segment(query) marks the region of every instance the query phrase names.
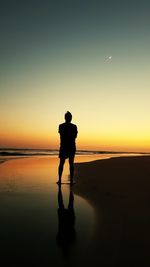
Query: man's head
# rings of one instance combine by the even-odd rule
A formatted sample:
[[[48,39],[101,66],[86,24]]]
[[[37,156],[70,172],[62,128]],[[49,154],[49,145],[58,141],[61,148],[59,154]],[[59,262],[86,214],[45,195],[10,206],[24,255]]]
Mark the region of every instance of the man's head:
[[[65,113],[65,121],[67,122],[71,122],[72,118],[72,114],[68,111]]]

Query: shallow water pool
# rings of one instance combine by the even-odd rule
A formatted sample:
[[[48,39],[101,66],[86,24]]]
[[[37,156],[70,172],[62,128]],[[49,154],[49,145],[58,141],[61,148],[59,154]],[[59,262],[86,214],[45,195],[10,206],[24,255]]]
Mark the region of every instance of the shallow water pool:
[[[74,194],[73,189],[68,184],[63,184],[60,189],[56,184],[58,161],[58,157],[33,157],[6,161],[5,163],[0,164],[0,219],[1,225],[0,229],[1,251],[1,261],[3,261],[3,266],[27,266],[31,264],[34,266],[62,266],[62,265],[75,266],[83,261],[90,243],[93,237],[95,221],[95,214],[93,208],[82,198]],[[68,181],[68,165],[66,164],[63,176],[63,182]],[[79,160],[85,160],[83,158]]]

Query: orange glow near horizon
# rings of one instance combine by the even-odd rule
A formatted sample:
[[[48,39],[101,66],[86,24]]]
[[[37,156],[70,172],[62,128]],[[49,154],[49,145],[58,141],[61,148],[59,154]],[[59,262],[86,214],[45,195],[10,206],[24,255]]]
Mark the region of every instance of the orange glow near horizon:
[[[64,113],[68,110],[73,114],[73,123],[77,124],[78,129],[77,148],[90,150],[133,151],[150,152],[150,146],[149,89],[148,83],[149,75],[144,77],[139,81],[135,79],[135,83],[131,82],[130,68],[126,68],[126,78],[123,77],[116,62],[112,65],[104,66],[104,62],[100,62],[103,68],[102,72],[103,78],[99,77],[99,68],[95,65],[96,70],[92,76],[89,69],[85,69],[81,76],[80,71],[75,74],[67,69],[58,70],[58,73],[62,79],[61,81],[44,79],[38,81],[38,72],[35,80],[34,74],[28,81],[18,81],[17,77],[14,78],[13,85],[11,80],[7,83],[3,85],[4,96],[1,105],[1,117],[0,132],[1,136],[0,141],[0,147],[33,148],[40,148],[55,149],[59,147],[58,125],[64,121]],[[13,87],[15,93],[11,95],[6,93]],[[123,79],[118,81],[118,72]],[[110,77],[108,82],[108,73]],[[145,82],[143,85],[143,78]]]
[[[120,135],[116,136],[112,134],[108,135],[96,135],[90,136],[86,135],[86,136],[78,134],[76,142],[78,150],[91,150],[110,151],[141,152],[150,152],[150,143],[148,135],[140,141],[140,136],[134,136],[129,135],[129,136]],[[18,133],[9,133],[1,135],[1,148],[18,148],[49,149],[59,149],[59,135],[57,132],[50,135],[50,134],[41,133],[37,131],[33,132],[34,133],[26,132],[22,133],[18,131]]]

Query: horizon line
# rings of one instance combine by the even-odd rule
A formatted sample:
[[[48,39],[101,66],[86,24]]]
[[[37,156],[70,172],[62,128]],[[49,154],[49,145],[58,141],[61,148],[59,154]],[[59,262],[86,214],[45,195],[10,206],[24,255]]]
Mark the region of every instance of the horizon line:
[[[150,152],[133,151],[124,151],[108,150],[98,150],[82,149],[78,149],[77,148],[76,153],[81,152],[88,152],[103,153],[118,153],[123,154],[121,153],[133,154],[131,153],[138,154],[150,154]],[[42,151],[40,150],[51,151],[58,151],[59,153],[59,149],[57,148],[58,149],[54,148],[23,148],[7,147],[0,147],[0,150],[37,150]]]

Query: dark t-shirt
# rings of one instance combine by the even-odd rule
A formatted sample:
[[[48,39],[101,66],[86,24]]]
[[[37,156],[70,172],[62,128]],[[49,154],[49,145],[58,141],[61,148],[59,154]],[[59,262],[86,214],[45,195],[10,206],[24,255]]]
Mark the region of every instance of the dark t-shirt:
[[[67,158],[74,155],[76,150],[76,147],[75,140],[77,136],[78,131],[77,130],[77,126],[75,124],[69,123],[63,123],[59,125],[60,141],[60,150],[59,157],[63,157]]]

